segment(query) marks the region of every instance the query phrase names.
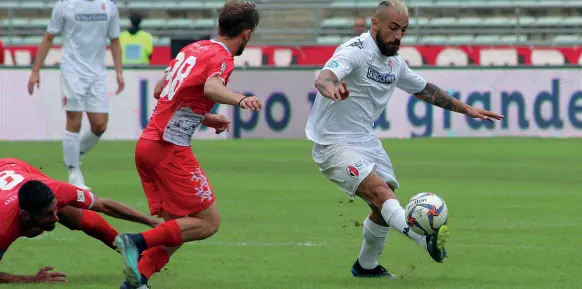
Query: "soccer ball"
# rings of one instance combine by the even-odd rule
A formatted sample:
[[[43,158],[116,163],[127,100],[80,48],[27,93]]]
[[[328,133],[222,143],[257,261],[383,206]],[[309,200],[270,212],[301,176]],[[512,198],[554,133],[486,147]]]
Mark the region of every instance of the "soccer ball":
[[[447,223],[448,219],[448,209],[443,199],[435,194],[428,192],[424,192],[415,195],[410,199],[405,209],[406,221],[411,230],[421,235],[429,236],[435,234],[441,226]]]

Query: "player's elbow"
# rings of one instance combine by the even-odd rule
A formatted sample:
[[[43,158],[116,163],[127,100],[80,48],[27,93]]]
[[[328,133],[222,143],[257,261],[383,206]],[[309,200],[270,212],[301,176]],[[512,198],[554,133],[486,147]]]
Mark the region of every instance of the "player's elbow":
[[[54,39],[57,36],[54,34],[50,33],[46,32],[48,33],[45,33],[44,40],[43,38],[44,41],[52,44]]]
[[[91,208],[92,211],[103,213],[107,215],[109,215],[110,209],[109,211],[111,201],[107,199],[96,199],[94,202],[93,206]]]
[[[155,99],[159,99],[160,96],[163,91],[163,83],[162,85],[158,84],[154,89],[153,95]]]

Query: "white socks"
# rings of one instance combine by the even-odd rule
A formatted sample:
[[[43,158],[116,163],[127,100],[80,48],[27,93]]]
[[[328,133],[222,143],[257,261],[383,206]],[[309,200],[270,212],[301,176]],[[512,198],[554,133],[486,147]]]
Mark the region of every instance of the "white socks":
[[[368,217],[363,223],[363,236],[364,238],[360,254],[358,260],[363,269],[372,269],[378,266],[378,260],[380,255],[383,251],[386,241],[390,231],[390,227],[384,227],[374,223]]]
[[[66,131],[63,141],[63,146],[64,160],[66,165],[69,170],[74,169],[79,169],[80,157],[80,138],[79,133],[75,133]]]
[[[422,247],[426,250],[427,246],[425,236],[420,235],[410,230],[406,222],[405,211],[401,206],[398,200],[390,199],[383,203],[381,210],[381,214],[386,222],[391,228],[412,239]]]
[[[95,135],[92,131],[89,130],[86,134],[84,134],[81,140],[80,147],[80,154],[83,155],[90,151],[97,143],[100,139],[100,137]]]

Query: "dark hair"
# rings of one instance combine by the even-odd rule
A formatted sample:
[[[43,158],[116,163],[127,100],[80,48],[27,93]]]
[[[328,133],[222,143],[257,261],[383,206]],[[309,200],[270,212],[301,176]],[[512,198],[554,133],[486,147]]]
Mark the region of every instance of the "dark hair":
[[[130,21],[133,27],[139,27],[143,18],[143,16],[137,13],[132,13],[129,18]]]
[[[55,199],[55,196],[51,189],[44,183],[40,181],[35,180],[31,180],[22,185],[18,192],[18,197],[20,209],[28,212],[34,214],[39,213],[49,206],[51,202]]]
[[[249,29],[254,30],[258,25],[260,16],[255,4],[244,1],[228,0],[220,12],[218,21],[219,27],[219,34],[222,36],[231,37],[235,37],[241,34],[245,30]]]

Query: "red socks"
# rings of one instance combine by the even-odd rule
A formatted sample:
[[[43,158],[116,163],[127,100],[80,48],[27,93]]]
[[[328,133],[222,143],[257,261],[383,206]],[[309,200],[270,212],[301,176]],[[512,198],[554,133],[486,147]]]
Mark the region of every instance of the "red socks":
[[[141,233],[147,245],[147,248],[152,248],[160,246],[173,247],[180,245],[183,243],[181,230],[176,220],[172,220],[164,223],[156,228],[149,230],[145,232]]]
[[[139,272],[143,275],[149,280],[153,274],[159,272],[169,261],[169,256],[167,252],[163,247],[160,246],[149,249],[142,253],[142,255],[138,265]]]
[[[87,210],[83,210],[81,220],[78,226],[78,230],[82,231],[86,234],[96,239],[100,240],[112,249],[116,249],[113,245],[115,238],[118,234],[118,233],[103,217],[96,213],[92,211]]]

